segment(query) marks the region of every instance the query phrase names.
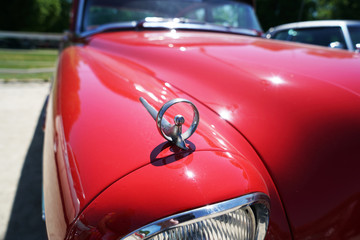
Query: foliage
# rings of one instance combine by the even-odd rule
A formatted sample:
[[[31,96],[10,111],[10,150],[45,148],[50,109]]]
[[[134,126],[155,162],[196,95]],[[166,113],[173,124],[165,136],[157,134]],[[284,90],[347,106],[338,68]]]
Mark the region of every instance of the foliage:
[[[290,22],[310,20],[331,19],[360,19],[360,1],[358,0],[265,0],[256,0],[256,10],[263,28],[265,31],[270,27]],[[71,5],[71,0],[10,0],[3,1],[0,10],[0,30],[19,31],[56,32],[62,32],[69,28],[69,17]]]
[[[259,20],[262,26],[265,31],[270,27],[289,22],[297,21],[298,17],[299,10],[301,7],[301,0],[291,0],[293,1],[285,0],[256,0],[256,9]]]
[[[271,27],[286,23],[299,21],[333,19],[349,19],[360,20],[360,0],[294,0],[290,1],[286,0],[256,0],[256,7],[257,13],[263,28],[265,31]]]
[[[70,1],[66,0],[60,0],[61,10],[60,14],[57,20],[50,31],[51,32],[64,32],[64,31],[69,29],[70,21],[70,17],[71,7],[72,5]]]
[[[62,31],[69,27],[67,26],[69,15],[70,3],[66,0],[13,0],[9,1],[5,1],[0,9],[0,30],[19,31],[25,31],[48,32]]]
[[[360,19],[360,1],[356,0],[333,0],[331,1],[327,0],[318,0],[317,2],[316,0],[317,7],[316,11],[314,13],[314,19]]]

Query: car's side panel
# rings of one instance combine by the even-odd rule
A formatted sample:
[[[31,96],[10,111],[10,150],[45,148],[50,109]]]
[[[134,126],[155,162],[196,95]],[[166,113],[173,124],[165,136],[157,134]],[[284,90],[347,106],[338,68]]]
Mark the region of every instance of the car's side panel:
[[[56,113],[57,105],[55,100],[57,97],[57,83],[56,80],[53,84],[53,90],[49,98],[46,111],[46,116],[44,140],[43,157],[43,189],[45,204],[44,203],[47,234],[49,239],[65,239],[67,233],[67,229],[69,224],[65,215],[66,213],[63,203],[64,199],[62,192],[57,163],[55,155],[55,139],[56,133],[54,121],[54,113]]]

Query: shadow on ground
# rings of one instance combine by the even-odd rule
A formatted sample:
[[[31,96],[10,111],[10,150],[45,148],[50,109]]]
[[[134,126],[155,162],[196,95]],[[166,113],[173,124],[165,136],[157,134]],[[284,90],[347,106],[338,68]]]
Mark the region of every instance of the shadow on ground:
[[[38,121],[30,146],[26,155],[14,201],[8,226],[4,240],[40,240],[47,239],[46,234],[45,224],[42,219],[42,150],[43,144],[42,117],[45,109],[43,108],[40,115]]]

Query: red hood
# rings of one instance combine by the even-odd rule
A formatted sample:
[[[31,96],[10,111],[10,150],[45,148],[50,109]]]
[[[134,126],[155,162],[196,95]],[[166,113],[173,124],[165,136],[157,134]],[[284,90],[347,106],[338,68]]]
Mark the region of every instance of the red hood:
[[[251,163],[259,174],[258,182],[254,181],[230,181],[234,185],[229,185],[227,189],[238,189],[229,195],[229,191],[214,192],[213,197],[209,198],[209,194],[203,193],[200,206],[232,198],[252,192],[263,192],[271,196],[276,193],[267,172],[256,153],[243,137],[232,127],[201,103],[180,91],[167,82],[160,80],[152,70],[125,57],[116,54],[116,51],[107,52],[90,44],[83,46],[67,47],[61,54],[57,76],[58,88],[53,97],[57,98],[58,106],[54,106],[55,111],[56,145],[57,158],[63,160],[58,162],[61,187],[64,193],[64,197],[67,222],[70,224],[87,205],[110,186],[122,179],[149,165],[157,166],[157,161],[173,162],[182,159],[179,164],[190,167],[192,150],[215,153],[213,159],[221,163],[226,159],[233,166],[234,172],[247,170],[240,170],[244,160]],[[167,101],[179,97],[187,98],[195,103],[201,115],[200,123],[195,134],[189,139],[191,150],[184,153],[171,149],[164,139],[159,135],[155,122],[139,100],[142,96],[158,110]],[[191,114],[182,106],[174,109],[173,114],[183,114],[186,120],[185,125],[190,123]],[[224,178],[223,171],[229,170],[217,168],[218,178]],[[205,182],[211,182],[216,178],[215,174],[211,179]],[[243,173],[239,175],[247,179],[247,174]],[[196,188],[204,184],[203,179],[201,184],[197,183]],[[271,189],[272,193],[268,191],[267,186]],[[196,171],[202,170],[197,167]],[[271,183],[266,186],[265,182]]]
[[[75,139],[86,136],[81,142],[95,148],[99,140],[91,137],[117,139],[118,148],[108,145],[107,154],[95,150],[72,152],[74,158],[97,159],[118,156],[119,161],[104,161],[99,172],[117,169],[117,177],[128,173],[143,165],[142,159],[149,159],[148,151],[163,141],[154,126],[154,122],[139,103],[138,97],[143,96],[157,108],[165,101],[180,96],[195,101],[201,112],[206,112],[206,121],[202,122],[197,134],[190,139],[198,149],[209,149],[253,156],[250,149],[237,149],[245,144],[241,136],[233,136],[234,130],[231,125],[245,137],[265,163],[278,188],[293,229],[294,236],[302,237],[310,234],[314,235],[305,224],[311,223],[324,226],[316,231],[320,238],[328,230],[327,225],[339,220],[353,218],[353,214],[332,210],[333,205],[354,204],[354,212],[359,213],[359,204],[351,201],[359,191],[357,172],[359,168],[360,102],[360,62],[359,55],[346,52],[315,47],[303,48],[299,46],[267,40],[223,34],[182,32],[136,32],[108,33],[95,36],[83,47],[68,49],[64,56],[77,65],[76,73],[70,69],[66,72],[76,74],[79,80],[76,89],[63,89],[64,97],[73,97],[77,110],[68,105],[62,113],[65,137],[71,149],[77,148]],[[143,132],[141,145],[130,144],[122,136],[131,136],[135,133]],[[121,155],[123,151],[136,153],[126,166],[122,166]],[[96,179],[96,172],[83,165],[76,170]],[[83,186],[84,192],[92,197],[105,186],[100,185],[91,192],[89,186]],[[227,127],[211,114],[210,109],[231,123]],[[215,131],[210,131],[212,125],[223,126]],[[130,126],[117,131],[115,125]],[[108,176],[108,184],[117,179],[113,176]],[[129,104],[124,113],[121,109],[124,103]],[[211,132],[221,136],[216,139]],[[222,147],[218,140],[226,142]],[[86,110],[85,105],[94,107]],[[95,62],[101,58],[101,65]],[[139,139],[137,135],[132,140]],[[339,226],[340,231],[345,228]]]

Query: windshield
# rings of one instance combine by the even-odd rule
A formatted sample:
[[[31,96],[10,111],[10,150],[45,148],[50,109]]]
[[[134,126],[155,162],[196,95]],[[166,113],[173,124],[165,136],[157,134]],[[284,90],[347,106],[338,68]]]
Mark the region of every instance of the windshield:
[[[140,21],[150,17],[169,19],[178,18],[194,21],[205,24],[207,23],[227,27],[246,29],[261,31],[261,29],[252,6],[241,1],[215,0],[126,0],[88,0],[86,3],[82,31],[87,31],[95,29],[102,25],[106,24],[121,23],[133,21]]]
[[[356,49],[356,44],[359,44],[360,42],[360,26],[350,26],[348,27],[352,42],[354,49]]]

